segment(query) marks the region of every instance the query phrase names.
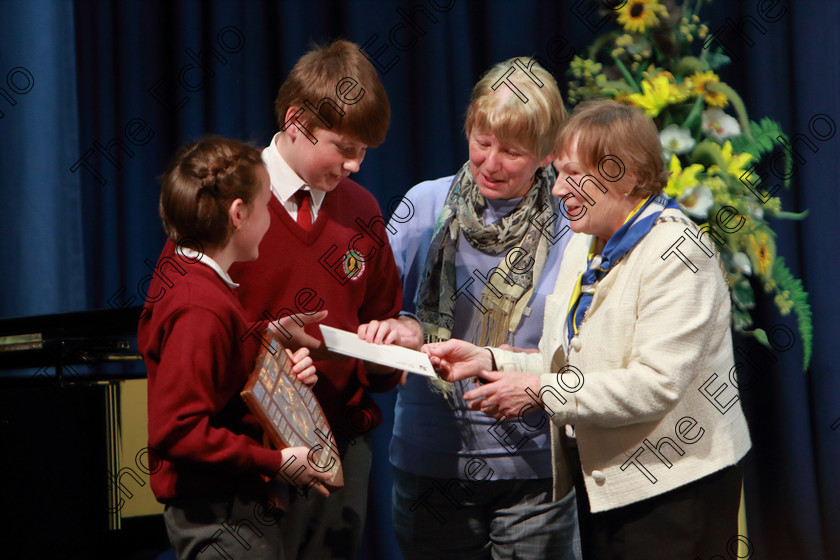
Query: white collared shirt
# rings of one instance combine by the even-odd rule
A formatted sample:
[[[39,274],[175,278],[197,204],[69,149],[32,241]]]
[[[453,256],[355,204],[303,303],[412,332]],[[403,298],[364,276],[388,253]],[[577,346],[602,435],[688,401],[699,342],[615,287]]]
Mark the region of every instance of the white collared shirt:
[[[272,139],[271,144],[263,150],[262,157],[270,177],[271,191],[278,200],[289,213],[293,220],[297,219],[298,205],[294,198],[295,193],[303,187],[310,192],[311,198],[310,210],[313,222],[317,217],[318,212],[326,194],[324,191],[309,188],[306,184],[288,164],[281,155],[277,147],[277,142],[281,133],[279,131]]]
[[[232,281],[228,273],[221,268],[217,262],[207,255],[187,247],[177,246],[176,249],[176,253],[178,253],[191,261],[199,261],[212,269],[225,283],[230,288],[238,288],[239,284]]]

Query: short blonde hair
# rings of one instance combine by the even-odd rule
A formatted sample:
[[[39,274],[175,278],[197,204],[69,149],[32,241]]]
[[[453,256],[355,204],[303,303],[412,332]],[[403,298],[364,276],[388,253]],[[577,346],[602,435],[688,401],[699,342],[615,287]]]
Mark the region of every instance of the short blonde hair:
[[[540,161],[553,152],[559,129],[566,117],[566,112],[558,86],[554,77],[534,60],[526,58],[511,58],[494,66],[484,74],[473,89],[465,121],[465,132],[468,138],[473,129],[492,132],[499,140],[520,146]]]
[[[578,159],[586,172],[594,176],[599,169],[599,163],[608,155],[619,159],[624,169],[635,173],[637,184],[633,191],[644,196],[659,194],[667,186],[668,173],[661,155],[661,146],[657,129],[653,121],[637,109],[608,100],[594,100],[580,103],[562,127],[558,138],[556,154],[561,155],[571,148],[571,143],[576,137]]]
[[[386,92],[373,65],[362,53],[357,45],[345,40],[337,40],[327,46],[316,46],[298,60],[279,89],[275,102],[275,110],[281,131],[286,126],[285,119],[289,106],[304,107],[304,101],[322,109],[328,117],[330,131],[348,135],[368,146],[375,147],[383,143],[390,121],[390,107]],[[314,116],[306,109],[299,118],[311,132],[323,127],[319,116]],[[352,103],[348,103],[338,92],[346,92]],[[344,115],[336,111],[335,107],[340,108]],[[321,105],[322,99],[329,108]]]

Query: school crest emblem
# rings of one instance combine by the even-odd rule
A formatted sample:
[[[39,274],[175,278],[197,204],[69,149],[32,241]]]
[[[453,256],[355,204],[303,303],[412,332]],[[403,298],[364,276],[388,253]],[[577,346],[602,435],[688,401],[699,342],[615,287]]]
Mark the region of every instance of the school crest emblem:
[[[365,269],[365,261],[356,251],[349,251],[344,255],[343,264],[344,272],[347,278],[355,281],[362,277]]]

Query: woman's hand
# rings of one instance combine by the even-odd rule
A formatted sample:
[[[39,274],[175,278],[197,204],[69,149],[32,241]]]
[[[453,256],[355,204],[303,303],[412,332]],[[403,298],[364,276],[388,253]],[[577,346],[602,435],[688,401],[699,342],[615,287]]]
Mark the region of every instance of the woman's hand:
[[[512,352],[523,353],[538,353],[540,349],[534,348],[524,348],[512,346],[508,344],[501,344],[498,348],[501,350],[507,350]]]
[[[419,323],[411,317],[403,316],[396,319],[389,319],[382,321],[375,320],[359,326],[356,333],[363,341],[379,344],[394,344],[415,350],[419,350],[423,343],[423,330]]]
[[[464,393],[464,398],[471,410],[478,410],[490,416],[500,419],[502,415],[511,418],[517,417],[522,414],[524,406],[530,405],[528,413],[536,406],[535,400],[525,391],[530,388],[533,394],[538,394],[541,386],[539,377],[528,373],[517,371],[481,371],[480,377],[491,382]]]
[[[287,347],[286,352],[293,365],[291,372],[296,378],[310,388],[314,386],[318,379],[316,370],[308,348],[302,347],[293,353]]]
[[[428,355],[433,366],[440,377],[446,381],[453,382],[479,375],[482,371],[493,369],[493,360],[492,353],[487,349],[479,347],[465,341],[456,339],[452,339],[442,342],[425,344],[421,350]]]

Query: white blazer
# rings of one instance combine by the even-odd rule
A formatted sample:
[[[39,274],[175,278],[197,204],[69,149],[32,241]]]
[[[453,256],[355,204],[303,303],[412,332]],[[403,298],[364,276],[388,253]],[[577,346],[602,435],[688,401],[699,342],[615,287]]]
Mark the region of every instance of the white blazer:
[[[734,380],[734,360],[730,329],[730,297],[718,256],[707,255],[712,242],[707,234],[702,236],[705,252],[696,241],[699,229],[678,210],[666,209],[648,235],[601,280],[577,335],[568,343],[566,318],[575,281],[585,268],[592,235],[574,235],[564,254],[554,293],[546,298],[544,327],[538,355],[492,349],[497,365],[542,375],[540,397],[551,417],[556,498],[568,491],[568,473],[559,436],[567,424],[574,425],[582,470],[592,512],[613,509],[666,492],[737,463],[752,446]]]

